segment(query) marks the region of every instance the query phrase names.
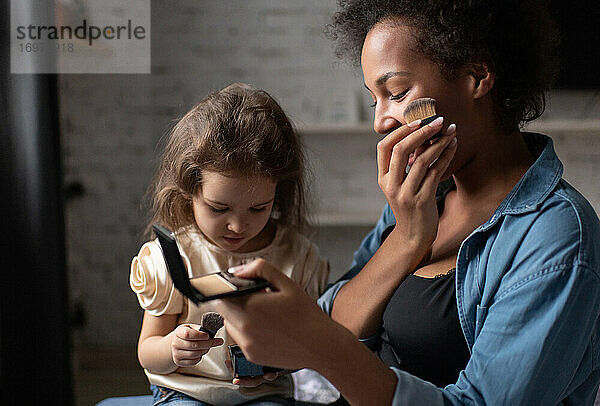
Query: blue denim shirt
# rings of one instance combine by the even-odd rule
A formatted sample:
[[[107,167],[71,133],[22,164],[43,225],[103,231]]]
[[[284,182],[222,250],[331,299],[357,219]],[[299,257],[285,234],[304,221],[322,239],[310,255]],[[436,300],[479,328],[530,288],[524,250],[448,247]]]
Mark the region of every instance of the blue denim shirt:
[[[487,221],[472,232],[460,245],[456,266],[456,296],[460,323],[471,354],[470,360],[455,384],[440,388],[407,373],[393,368],[398,378],[393,405],[518,405],[593,404],[600,379],[599,361],[600,259],[600,224],[593,209],[583,196],[561,178],[563,167],[555,153],[551,139],[543,135],[525,133],[524,138],[538,158]],[[390,208],[386,205],[378,223],[362,242],[346,278],[350,278],[362,269],[394,226],[396,221]],[[337,292],[348,280],[342,280],[329,288],[319,300],[321,306],[329,315]]]

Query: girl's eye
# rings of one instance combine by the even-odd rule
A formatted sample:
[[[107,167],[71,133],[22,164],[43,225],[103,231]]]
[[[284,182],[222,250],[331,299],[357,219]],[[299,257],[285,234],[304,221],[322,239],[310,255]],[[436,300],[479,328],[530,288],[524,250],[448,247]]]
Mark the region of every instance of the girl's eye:
[[[267,206],[262,206],[264,207],[254,208],[256,207],[252,207],[251,206],[250,211],[255,212],[261,212],[265,211],[266,207]]]
[[[227,208],[216,208],[212,206],[209,206],[211,211],[217,213],[224,213],[229,209]]]

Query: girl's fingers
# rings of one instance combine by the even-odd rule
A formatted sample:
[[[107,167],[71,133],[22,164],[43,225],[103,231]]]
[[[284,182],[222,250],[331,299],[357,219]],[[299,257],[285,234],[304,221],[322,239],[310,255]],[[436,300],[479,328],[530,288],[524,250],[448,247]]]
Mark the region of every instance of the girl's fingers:
[[[213,347],[222,345],[224,341],[222,338],[218,338],[202,340],[192,340],[182,339],[176,336],[173,340],[172,345],[174,349],[189,350],[193,351],[200,350],[208,350]]]
[[[259,377],[252,377],[234,378],[232,381],[233,384],[238,385],[245,387],[256,387],[260,385],[264,382],[264,380],[262,376],[257,376]]]
[[[202,357],[204,355],[209,351],[205,350],[183,350],[179,349],[175,351],[176,357],[179,360],[194,360],[199,361]]]

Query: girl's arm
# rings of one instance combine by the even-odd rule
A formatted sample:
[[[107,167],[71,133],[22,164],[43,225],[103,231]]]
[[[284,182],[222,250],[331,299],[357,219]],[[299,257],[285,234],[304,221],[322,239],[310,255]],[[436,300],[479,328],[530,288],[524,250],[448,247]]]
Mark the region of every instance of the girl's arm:
[[[176,327],[177,315],[173,314],[154,316],[145,311],[138,344],[138,358],[141,365],[150,372],[161,374],[167,374],[173,372],[178,368],[196,365],[212,346],[223,345],[223,340],[219,338],[210,339],[207,334],[199,330],[199,326],[194,324],[183,324]]]

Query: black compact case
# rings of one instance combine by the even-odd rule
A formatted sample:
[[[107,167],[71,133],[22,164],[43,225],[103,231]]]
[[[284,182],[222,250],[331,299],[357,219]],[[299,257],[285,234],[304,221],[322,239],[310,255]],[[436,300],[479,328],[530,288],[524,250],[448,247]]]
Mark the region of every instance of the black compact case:
[[[154,224],[153,229],[157,236],[161,247],[168,271],[173,281],[175,287],[186,297],[196,304],[220,298],[239,295],[257,291],[264,289],[268,286],[268,281],[261,279],[246,279],[238,278],[225,271],[217,272],[190,279],[184,264],[173,233],[158,224]]]

